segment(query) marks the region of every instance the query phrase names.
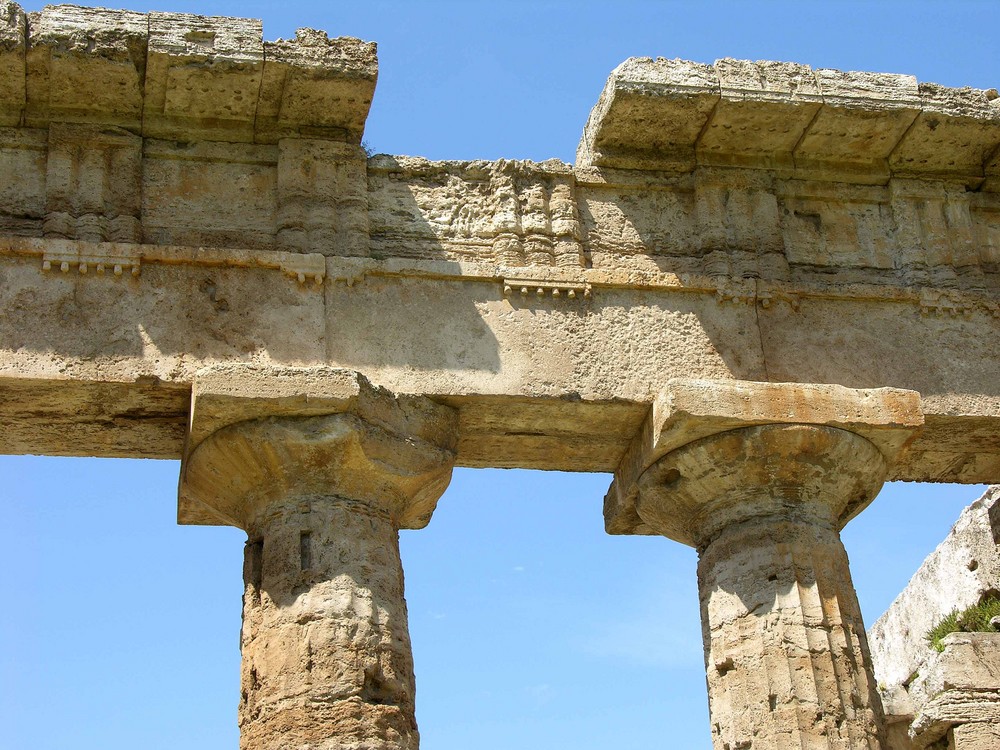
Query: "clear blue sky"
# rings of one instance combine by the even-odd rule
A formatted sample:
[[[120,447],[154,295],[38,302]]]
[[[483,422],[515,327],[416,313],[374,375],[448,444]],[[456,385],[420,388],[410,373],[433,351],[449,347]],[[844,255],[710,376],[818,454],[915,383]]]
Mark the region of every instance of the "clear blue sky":
[[[418,688],[418,717],[425,750],[643,749],[653,747],[704,750],[710,748],[693,551],[663,539],[605,536],[600,508],[609,477],[531,472],[458,470],[428,529],[401,534]],[[242,531],[175,526],[176,462],[0,457],[5,538],[0,550],[6,603],[0,608],[0,748],[7,750],[217,750],[237,747]],[[129,7],[263,17],[266,38],[291,37],[298,25],[379,41],[380,77],[366,138],[377,151],[441,158],[573,158],[580,131],[610,69],[632,54],[711,61],[720,57],[792,60],[820,67],[901,72],[947,85],[998,86],[997,4],[982,3],[616,3],[558,2],[412,2],[403,3],[183,2]],[[981,487],[890,486],[844,533],[866,621],[877,618]]]

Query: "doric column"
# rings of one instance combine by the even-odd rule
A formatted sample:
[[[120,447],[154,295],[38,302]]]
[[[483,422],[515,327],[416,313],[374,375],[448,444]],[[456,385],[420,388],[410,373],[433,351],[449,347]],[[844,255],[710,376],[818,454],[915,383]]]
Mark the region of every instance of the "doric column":
[[[813,386],[673,381],[617,474],[606,504],[609,531],[659,534],[696,546],[699,553],[698,577],[714,748],[718,750],[873,749],[884,747],[884,718],[875,685],[862,619],[839,529],[874,498],[889,473],[889,462],[920,418],[915,394],[896,391],[852,391],[834,386]]]
[[[228,523],[247,530],[241,646],[243,658],[239,715],[242,748],[249,750],[321,749],[330,750],[414,750],[419,746],[414,706],[414,679],[397,530],[425,526],[450,477],[456,432],[453,410],[423,398],[398,396],[374,387],[354,372],[330,369],[268,372],[244,368],[210,372],[196,383],[190,446],[182,468],[181,517]]]

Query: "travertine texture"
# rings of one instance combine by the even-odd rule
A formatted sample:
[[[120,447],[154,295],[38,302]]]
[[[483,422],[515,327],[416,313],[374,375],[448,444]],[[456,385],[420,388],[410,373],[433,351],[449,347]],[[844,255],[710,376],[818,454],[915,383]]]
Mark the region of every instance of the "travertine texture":
[[[398,528],[425,526],[450,476],[457,425],[451,409],[418,397],[400,397],[373,387],[357,373],[328,369],[306,370],[229,367],[206,372],[196,383],[191,430],[181,473],[182,512],[232,524],[247,530],[241,646],[243,659],[240,711],[241,747],[251,750],[277,750],[290,747],[329,750],[414,750],[418,747],[413,671],[398,545]]]
[[[269,505],[251,525],[245,553],[240,707],[241,747],[254,750],[285,750],[290,747],[332,750],[414,750],[419,746],[415,712],[415,687],[396,526],[374,506],[334,496],[294,499]]]
[[[585,128],[576,164],[514,160],[433,162],[414,157],[365,154],[361,141],[377,77],[376,45],[303,28],[293,40],[263,41],[258,20],[51,6],[34,14],[0,2],[0,452],[183,458],[178,514],[181,523],[230,523],[249,530],[241,719],[245,747],[408,748],[416,746],[412,678],[395,529],[426,525],[453,465],[617,472],[606,505],[609,532],[662,534],[699,547],[715,736],[720,748],[877,747],[882,722],[838,529],[864,507],[882,479],[995,483],[1000,475],[1000,105],[995,91],[943,88],[905,75],[817,70],[791,62],[630,60],[613,72]],[[693,490],[680,493],[669,473],[681,459],[697,464]]]
[[[872,442],[847,430],[815,425],[769,424],[729,430],[693,441],[666,454],[640,477],[636,513],[649,528],[676,539],[679,523],[699,550],[698,575],[714,746],[717,750],[813,748],[882,748],[886,737],[882,709],[875,687],[861,615],[838,530],[849,508],[869,503],[881,486],[887,468],[882,454]]]
[[[948,535],[927,558],[904,589],[885,613],[872,626],[869,634],[877,680],[888,687],[907,684],[933,653],[924,636],[950,612],[978,604],[984,594],[1000,590],[1000,487],[991,487],[984,495],[963,511]]]
[[[577,155],[579,164],[686,172],[697,164],[753,166],[798,173],[811,172],[840,181],[878,183],[891,176],[934,174],[980,187],[984,180],[996,183],[996,126],[1000,113],[995,90],[949,89],[933,84],[919,84],[913,76],[811,68],[798,64],[724,59],[710,65],[660,58],[629,58],[613,72],[587,124]]]
[[[940,653],[933,653],[923,666],[919,678],[911,685],[910,693],[917,711],[909,732],[915,749],[938,747],[942,742],[951,750],[995,750],[1000,724],[1000,633],[954,633],[943,638],[944,650]]]
[[[0,392],[2,451],[179,457],[195,372],[222,362],[344,366],[397,391],[429,394],[462,414],[457,460],[463,465],[611,471],[616,467],[656,395],[671,377],[836,384],[856,389],[891,387],[919,392],[925,424],[889,465],[893,480],[988,482],[1000,475],[1000,391],[993,364],[1000,356],[1000,204],[996,191],[999,106],[992,92],[941,88],[906,76],[814,70],[799,64],[724,60],[712,64],[631,59],[613,74],[587,126],[577,165],[515,160],[450,162],[381,155],[367,159],[359,145],[378,72],[374,44],[302,29],[292,41],[263,42],[257,21],[53,6],[31,15],[6,1],[0,21],[0,150]]]
[[[701,438],[755,425],[812,425],[830,427],[862,436],[878,448],[883,460],[891,462],[924,422],[917,393],[890,389],[857,390],[828,385],[773,384],[752,382],[676,379],[668,381],[616,469],[614,481],[606,497],[604,510],[607,531],[614,534],[661,534],[691,546],[701,546],[700,538],[708,532],[701,528],[704,498],[677,495],[669,485],[670,500],[661,505],[668,511],[651,524],[639,508],[639,490],[657,497],[662,493],[657,484],[660,474],[671,471],[669,462],[659,461],[675,450]],[[845,504],[837,516],[838,529],[863,509],[869,498],[863,496]],[[719,500],[722,514],[728,513],[727,499]],[[714,470],[724,477],[729,469],[719,466]],[[712,489],[709,493],[723,497],[726,493]],[[761,483],[770,481],[766,475],[759,476]],[[733,505],[731,509],[741,512],[742,506]],[[653,507],[646,512],[657,513]]]
[[[148,138],[185,140],[202,139],[230,142],[273,143],[306,130],[312,135],[359,143],[377,79],[376,45],[349,38],[329,39],[324,32],[300,28],[294,40],[263,41],[260,20],[156,12],[142,13],[65,5],[48,6],[26,17],[17,5],[8,1],[0,7],[0,63],[9,73],[0,89],[0,107],[9,123],[44,128],[51,122],[73,122],[120,126]]]

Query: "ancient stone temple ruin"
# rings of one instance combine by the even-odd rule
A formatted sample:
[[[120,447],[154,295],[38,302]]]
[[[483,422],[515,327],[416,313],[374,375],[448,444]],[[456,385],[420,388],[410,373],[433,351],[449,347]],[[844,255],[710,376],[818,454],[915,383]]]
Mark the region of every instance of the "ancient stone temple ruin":
[[[611,534],[657,534],[696,547],[713,743],[718,750],[889,748],[885,714],[839,530],[889,481],[1000,483],[1000,102],[995,91],[944,88],[906,75],[843,72],[787,63],[630,59],[613,71],[585,127],[575,162],[448,161],[366,154],[360,144],[378,73],[374,44],[302,29],[293,40],[263,41],[259,21],[55,6],[30,15],[6,0],[0,7],[0,446],[7,453],[182,458],[178,519],[182,524],[231,524],[247,530],[240,719],[243,748],[417,748],[414,685],[397,531],[427,525],[455,465],[614,472],[604,517]],[[981,737],[946,725],[926,741],[984,750]],[[980,724],[998,699],[981,692]]]

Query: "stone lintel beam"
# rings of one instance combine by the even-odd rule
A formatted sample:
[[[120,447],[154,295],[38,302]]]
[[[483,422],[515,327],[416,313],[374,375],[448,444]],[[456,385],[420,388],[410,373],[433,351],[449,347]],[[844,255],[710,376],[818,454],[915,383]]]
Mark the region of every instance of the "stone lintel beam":
[[[358,372],[328,367],[300,368],[232,364],[207,368],[198,375],[193,386],[190,427],[182,465],[178,512],[179,522],[191,524],[224,522],[247,529],[257,513],[277,498],[289,496],[335,495],[378,505],[399,528],[421,528],[427,524],[435,504],[449,482],[457,437],[457,415],[452,409],[419,396],[398,396],[372,385]]]
[[[304,369],[225,366],[203,372],[196,381],[188,446],[182,463],[180,489],[182,521],[192,522],[198,509],[248,531],[244,568],[240,726],[242,750],[365,748],[372,750],[416,750],[419,740],[415,715],[415,687],[398,539],[398,528],[425,526],[452,473],[457,426],[454,410],[418,396],[397,396],[370,383],[356,372],[322,367]]]
[[[955,750],[992,750],[1000,739],[1000,634],[955,632],[942,639],[943,651],[932,655],[909,688],[910,699],[918,708],[909,732],[915,748],[919,750],[933,745],[947,735],[951,734],[949,747]]]
[[[814,69],[800,64],[722,59],[711,65],[659,58],[629,58],[612,73],[588,121],[577,154],[577,165],[687,173],[697,165],[733,165],[782,170],[823,179],[883,185],[893,174],[951,179],[976,187],[997,174],[997,151],[1000,144],[1000,103],[995,92],[918,83],[914,77],[906,75]]]
[[[691,442],[729,431],[760,425],[809,425],[831,427],[857,434],[872,443],[889,463],[906,448],[923,421],[919,393],[897,389],[851,389],[838,385],[671,379],[655,400],[642,426],[623,456],[605,500],[605,519],[608,532],[614,534],[664,534],[685,544],[696,545],[694,531],[685,526],[688,520],[677,514],[669,528],[652,529],[636,511],[640,479],[647,470],[673,451]],[[839,522],[841,526],[862,509],[863,505],[851,504],[843,509]]]
[[[153,139],[275,143],[281,138],[301,135],[360,143],[377,78],[376,44],[351,38],[330,38],[323,32],[300,28],[294,40],[263,41],[260,20],[157,12],[144,13],[63,5],[46,6],[42,11],[25,14],[15,2],[0,2],[0,105],[0,126],[23,124],[41,129],[53,121],[117,126]]]

